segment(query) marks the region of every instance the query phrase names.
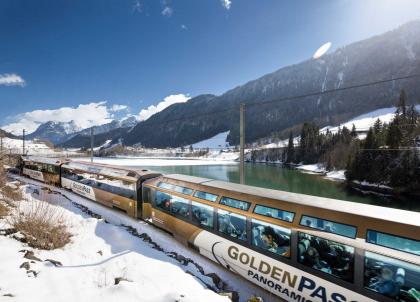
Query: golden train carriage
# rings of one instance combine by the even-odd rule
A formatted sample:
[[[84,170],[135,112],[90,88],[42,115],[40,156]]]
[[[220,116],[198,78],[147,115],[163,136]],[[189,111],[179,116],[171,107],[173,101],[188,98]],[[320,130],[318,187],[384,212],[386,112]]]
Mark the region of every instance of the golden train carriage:
[[[61,184],[63,188],[69,189],[78,194],[109,207],[125,212],[131,217],[140,218],[142,213],[141,185],[147,179],[159,176],[160,174],[152,172],[148,170],[132,169],[94,163],[70,161],[62,165],[61,170]]]
[[[55,158],[28,157],[22,157],[22,174],[27,176],[33,179],[46,183],[58,186],[60,185],[60,166],[65,161]]]
[[[149,217],[154,224],[170,232],[186,244],[198,250],[201,254],[262,287],[286,301],[303,302],[385,301],[420,302],[420,213],[272,190],[183,175],[166,175],[146,182],[143,187],[143,203],[153,207]]]

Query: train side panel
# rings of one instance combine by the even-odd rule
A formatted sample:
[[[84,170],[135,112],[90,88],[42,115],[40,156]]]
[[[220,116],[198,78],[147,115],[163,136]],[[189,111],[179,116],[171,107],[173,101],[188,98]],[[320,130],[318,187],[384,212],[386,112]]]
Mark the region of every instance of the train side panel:
[[[201,231],[195,238],[193,242],[194,246],[198,248],[201,254],[239,275],[272,293],[288,301],[323,302],[321,301],[342,302],[348,301],[357,302],[373,302],[375,301],[359,294],[298,269],[240,245],[209,232],[205,231]]]
[[[125,212],[130,216],[136,218],[136,211],[137,201],[118,195],[82,184],[62,177],[61,180],[62,187],[70,190],[77,194],[99,203],[111,208],[115,208],[121,210]]]

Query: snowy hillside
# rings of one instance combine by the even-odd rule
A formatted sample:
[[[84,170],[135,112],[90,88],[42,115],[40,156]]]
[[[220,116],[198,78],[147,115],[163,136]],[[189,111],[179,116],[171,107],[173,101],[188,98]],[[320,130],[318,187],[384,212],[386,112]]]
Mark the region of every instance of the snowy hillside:
[[[198,149],[204,148],[215,149],[219,149],[229,147],[229,143],[227,142],[227,138],[229,134],[230,131],[226,131],[218,134],[210,138],[196,143],[192,145],[194,149],[200,148]]]
[[[384,123],[390,123],[394,117],[396,111],[396,107],[390,107],[388,108],[383,108],[366,113],[354,118],[351,120],[338,126],[333,127],[329,126],[323,128],[320,132],[324,132],[328,129],[333,133],[337,132],[339,127],[346,127],[350,130],[354,124],[358,132],[367,131],[372,127],[377,119],[380,119]],[[417,105],[416,108],[419,112],[420,108],[420,105]]]
[[[0,231],[0,242],[2,258],[0,269],[0,296],[11,294],[13,301],[50,301],[53,296],[55,301],[70,302],[99,301],[106,302],[117,301],[168,302],[172,301],[187,302],[226,302],[231,301],[215,292],[227,290],[234,290],[240,293],[240,301],[245,301],[254,294],[267,295],[262,289],[250,284],[177,242],[174,238],[149,225],[130,218],[121,213],[92,202],[63,190],[53,188],[54,191],[42,189],[41,184],[35,181],[26,180],[29,184],[22,187],[27,198],[38,203],[47,201],[58,210],[72,235],[71,240],[64,248],[48,251],[30,248],[12,238],[13,234],[5,237]],[[29,201],[20,203],[19,211],[30,212],[31,206]],[[40,260],[31,261],[25,258],[28,249]],[[8,227],[6,219],[0,219],[0,230]],[[277,301],[267,297],[264,301]],[[54,265],[53,261],[58,261],[58,266]]]
[[[28,153],[28,155],[54,153],[54,150],[47,146],[45,143],[28,140],[29,141],[25,141],[25,149]],[[23,144],[22,140],[18,139],[3,138],[3,148],[6,149],[11,150],[12,153],[22,153],[22,150]]]

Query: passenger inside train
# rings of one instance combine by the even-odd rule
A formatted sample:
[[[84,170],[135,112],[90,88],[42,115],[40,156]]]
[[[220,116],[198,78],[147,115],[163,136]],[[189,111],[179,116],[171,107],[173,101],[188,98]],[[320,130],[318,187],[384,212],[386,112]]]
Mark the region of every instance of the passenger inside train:
[[[302,233],[299,233],[298,254],[299,252],[299,262],[305,265],[332,275],[344,280],[351,282],[353,281],[354,250],[354,248],[333,241]]]
[[[252,223],[252,231],[253,237],[252,244],[255,246],[268,251],[275,254],[287,257],[291,256],[290,255],[290,230],[279,227],[280,226],[271,225],[258,221],[254,219]]]
[[[365,278],[364,282],[366,287],[371,290],[392,298],[398,301],[405,302],[416,302],[420,301],[420,269],[416,266],[388,257],[376,254],[370,252],[366,252],[365,265]]]
[[[218,212],[218,231],[225,234],[238,239],[242,240],[246,240],[246,220],[245,216],[240,215],[219,209]]]

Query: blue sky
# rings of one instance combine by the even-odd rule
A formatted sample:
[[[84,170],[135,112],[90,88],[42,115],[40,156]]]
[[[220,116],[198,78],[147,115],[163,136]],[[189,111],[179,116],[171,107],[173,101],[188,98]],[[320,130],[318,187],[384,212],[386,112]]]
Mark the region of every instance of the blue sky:
[[[35,1],[19,0],[1,0],[0,8],[0,126],[24,119],[43,121],[50,116],[60,116],[61,120],[66,120],[65,112],[76,115],[87,110],[98,111],[98,115],[92,114],[91,123],[102,123],[116,116],[135,114],[169,96],[173,99],[186,100],[182,95],[195,96],[202,93],[218,94],[284,66],[302,61],[311,57],[318,47],[327,42],[332,42],[332,49],[390,30],[407,21],[420,18],[420,1],[416,0],[164,0],[39,0]],[[63,107],[67,110],[43,112],[48,109],[59,109]],[[111,105],[126,105],[116,108],[112,111]]]

